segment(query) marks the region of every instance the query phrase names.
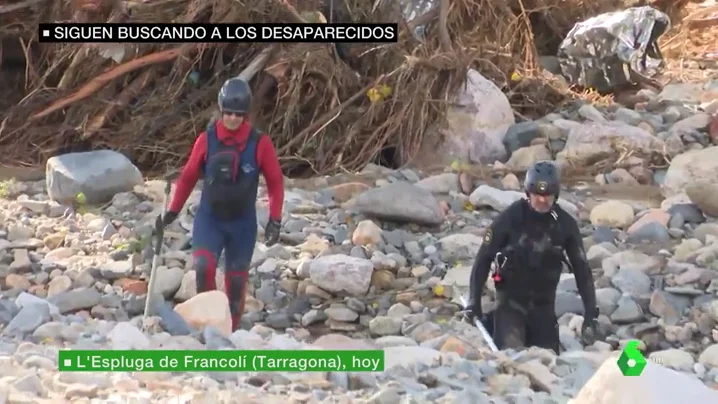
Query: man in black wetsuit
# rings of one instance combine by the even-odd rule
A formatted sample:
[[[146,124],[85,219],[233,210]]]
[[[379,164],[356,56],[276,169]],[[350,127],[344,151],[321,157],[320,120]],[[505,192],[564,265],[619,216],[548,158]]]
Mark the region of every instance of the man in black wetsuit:
[[[557,204],[560,187],[559,172],[552,162],[542,161],[535,164],[527,173],[524,184],[527,197],[514,203],[499,215],[488,229],[472,269],[470,285],[471,291],[466,310],[470,319],[482,319],[481,294],[490,271],[492,262],[497,262],[501,268],[494,269],[493,277],[496,287],[497,306],[493,313],[493,324],[489,324],[497,347],[503,349],[536,346],[561,352],[555,306],[556,291],[565,260],[564,252],[573,271],[578,289],[584,305],[584,319],[582,333],[584,343],[588,345],[595,343],[598,311],[592,274],[586,258],[582,240],[576,220]]]

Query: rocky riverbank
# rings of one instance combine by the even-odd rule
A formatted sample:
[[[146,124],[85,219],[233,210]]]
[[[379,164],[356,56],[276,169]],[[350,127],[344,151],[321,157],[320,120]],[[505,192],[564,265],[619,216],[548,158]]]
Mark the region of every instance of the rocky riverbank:
[[[4,182],[0,188],[0,325],[0,398],[9,403],[241,402],[352,403],[560,403],[599,404],[594,392],[617,384],[614,360],[627,340],[638,339],[652,361],[650,375],[632,382],[706,393],[706,404],[718,395],[718,310],[718,203],[714,196],[718,190],[718,136],[709,105],[643,92],[647,100],[628,107],[602,108],[586,104],[509,128],[503,142],[510,158],[493,166],[492,181],[479,181],[466,172],[447,171],[429,176],[413,170],[391,170],[371,165],[350,181],[339,177],[287,182],[282,243],[269,248],[258,242],[251,270],[251,288],[242,330],[230,334],[226,296],[219,291],[197,295],[188,247],[198,189],[178,221],[167,230],[157,287],[179,316],[197,332],[173,336],[166,317],[142,318],[151,258],[152,225],[162,206],[163,181],[145,181],[136,169],[119,155],[65,156],[49,161],[47,182]],[[593,183],[575,183],[562,192],[560,204],[578,219],[595,280],[605,340],[585,348],[578,341],[583,309],[572,274],[562,275],[556,306],[564,352],[558,356],[540,349],[494,354],[484,346],[478,331],[458,318],[456,298],[467,290],[471,262],[481,244],[485,229],[498,212],[522,196],[519,177],[539,158],[588,162],[613,150],[616,141],[629,145],[621,167],[598,176]],[[223,373],[201,374],[147,373],[58,373],[58,349],[304,349],[313,347],[332,349],[385,348],[387,370],[379,373]],[[605,193],[606,183],[661,191],[663,202]],[[664,149],[674,156],[669,166],[660,168],[642,158]],[[79,191],[91,202],[110,201],[102,205],[68,207]],[[266,220],[266,197],[258,202],[260,229]],[[69,161],[93,161],[92,169],[80,170]],[[484,306],[491,308],[494,287],[489,283]],[[642,396],[646,403],[663,403],[660,397]],[[603,363],[600,377],[591,378]]]

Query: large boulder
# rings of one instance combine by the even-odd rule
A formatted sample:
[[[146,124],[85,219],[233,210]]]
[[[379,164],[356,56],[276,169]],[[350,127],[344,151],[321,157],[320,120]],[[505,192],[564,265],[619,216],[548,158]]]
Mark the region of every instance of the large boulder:
[[[700,381],[687,375],[653,363],[649,360],[641,376],[626,377],[620,371],[617,364],[617,358],[610,358],[605,361],[598,370],[584,386],[575,398],[569,401],[569,404],[669,404],[681,403],[700,404],[711,404],[718,403],[718,392],[707,387]]]
[[[689,185],[693,183],[706,183],[718,185],[718,158],[716,158],[718,151],[718,146],[713,146],[699,150],[689,151],[674,157],[666,173],[664,181],[661,188],[663,195],[667,198],[678,195],[684,192]]]
[[[448,126],[442,130],[428,131],[430,136],[425,136],[417,161],[428,161],[432,164],[441,164],[457,160],[475,163],[492,163],[496,160],[506,161],[507,151],[503,142],[509,128],[516,123],[513,111],[507,98],[498,87],[475,70],[470,69],[467,74],[467,80],[464,88],[460,89],[453,103],[447,111],[446,121]]]
[[[132,191],[135,185],[143,184],[143,177],[139,169],[125,156],[112,150],[100,150],[88,152],[71,153],[53,157],[46,162],[46,183],[48,193],[51,199],[63,203],[67,203],[73,200],[79,193],[83,193],[88,204],[98,204],[108,202],[116,193]]]
[[[364,215],[390,221],[414,223],[432,226],[440,225],[445,218],[438,201],[430,190],[404,182],[399,182],[376,188],[374,188],[362,193],[347,203],[345,207],[356,211]]]

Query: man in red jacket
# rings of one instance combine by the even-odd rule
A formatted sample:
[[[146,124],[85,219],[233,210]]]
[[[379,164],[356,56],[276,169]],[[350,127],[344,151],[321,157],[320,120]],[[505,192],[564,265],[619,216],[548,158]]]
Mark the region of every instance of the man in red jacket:
[[[193,259],[198,293],[216,289],[215,279],[218,259],[223,249],[225,250],[225,286],[230,305],[233,331],[238,329],[244,310],[248,272],[257,237],[257,224],[256,201],[258,192],[260,171],[265,178],[269,197],[269,220],[265,229],[266,245],[272,245],[279,241],[284,194],[283,177],[274,146],[270,138],[254,128],[247,118],[251,103],[251,89],[244,80],[234,78],[226,81],[218,94],[218,102],[222,117],[220,121],[210,123],[206,132],[201,133],[195,142],[188,160],[178,180],[175,193],[166,213],[160,219],[165,226],[174,222],[201,175],[205,181],[193,227]]]

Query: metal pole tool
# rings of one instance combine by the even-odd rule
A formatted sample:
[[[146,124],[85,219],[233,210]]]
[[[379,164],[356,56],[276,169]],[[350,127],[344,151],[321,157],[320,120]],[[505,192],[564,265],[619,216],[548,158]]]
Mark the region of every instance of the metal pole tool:
[[[474,324],[481,333],[484,340],[493,352],[498,352],[499,350],[496,345],[493,339],[480,320],[475,318],[474,320]],[[467,306],[466,300],[463,294],[460,298],[461,303],[464,308],[468,307]]]
[[[163,243],[164,233],[164,225],[159,221],[155,230],[155,238],[154,251],[146,300],[144,315],[146,317],[153,315],[155,304],[154,300],[156,296],[155,289],[155,285],[157,276],[156,273],[160,263],[160,257]],[[162,209],[163,214],[167,211],[171,192],[172,180],[178,176],[179,172],[177,171],[173,171],[165,176],[166,183],[164,192],[163,211]]]

